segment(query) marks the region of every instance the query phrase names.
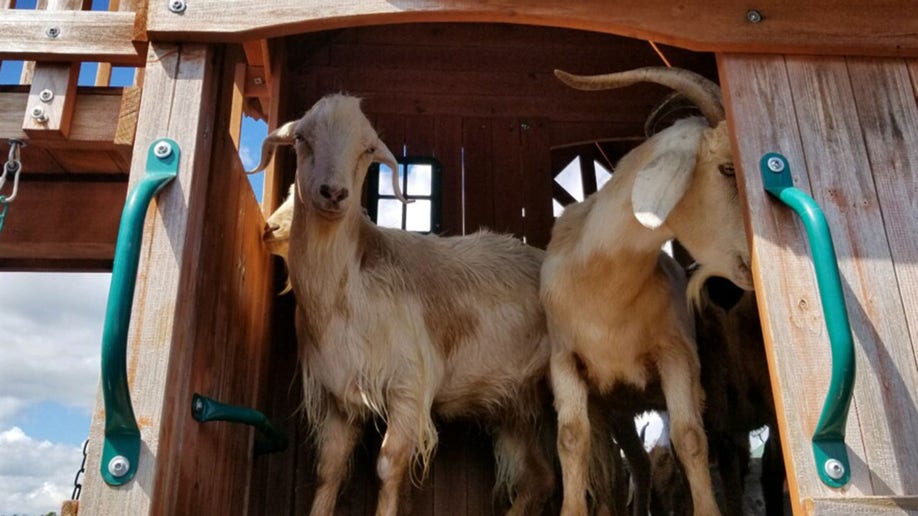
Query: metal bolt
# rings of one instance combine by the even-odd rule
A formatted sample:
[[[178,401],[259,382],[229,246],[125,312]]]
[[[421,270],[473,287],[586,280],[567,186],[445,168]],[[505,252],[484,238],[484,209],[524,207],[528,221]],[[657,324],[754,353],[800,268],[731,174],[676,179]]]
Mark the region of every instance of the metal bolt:
[[[746,12],[746,18],[748,22],[755,24],[760,23],[763,19],[762,14],[758,11],[753,9]]]
[[[194,403],[194,407],[193,408],[195,413],[199,413],[203,411],[204,407],[204,402],[200,399],[196,399]]]
[[[39,99],[43,102],[50,102],[54,97],[54,93],[49,89],[43,89],[39,94]]]
[[[153,152],[156,157],[162,159],[166,158],[172,154],[172,148],[171,144],[165,141],[159,141],[155,146]]]
[[[785,169],[785,162],[781,159],[776,157],[772,157],[767,160],[767,166],[772,172],[777,173],[782,173]]]
[[[53,39],[58,37],[60,35],[61,31],[59,27],[53,26],[52,27],[48,27],[46,30],[46,36]]]
[[[827,475],[834,480],[839,480],[844,477],[845,473],[845,469],[842,463],[836,459],[828,459],[825,463],[824,467]]]
[[[31,109],[30,115],[33,120],[39,123],[44,123],[48,121],[48,117],[43,107],[41,106],[36,106]]]
[[[531,127],[529,123],[527,122],[522,122],[520,125],[521,129],[525,131],[529,130]]]
[[[186,10],[187,6],[186,2],[183,0],[170,0],[168,8],[172,12],[177,14],[182,13]]]
[[[264,78],[260,77],[254,77],[253,79],[253,83],[256,85],[263,85],[265,82]]]
[[[108,470],[111,475],[115,477],[123,477],[130,471],[130,463],[128,459],[120,454],[111,459],[108,465]]]

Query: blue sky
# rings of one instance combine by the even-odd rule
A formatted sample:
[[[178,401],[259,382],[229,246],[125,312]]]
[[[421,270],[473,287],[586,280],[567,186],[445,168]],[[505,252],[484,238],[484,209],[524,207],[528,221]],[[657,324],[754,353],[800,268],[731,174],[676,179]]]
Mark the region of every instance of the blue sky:
[[[71,497],[73,479],[82,459],[81,446],[87,436],[98,384],[100,344],[110,277],[108,273],[80,274],[0,273],[0,516],[13,514],[28,515],[60,511],[61,502]],[[240,156],[246,169],[254,168],[266,129],[265,123],[246,118],[243,122],[243,141]],[[4,61],[0,67],[0,84],[19,84],[22,62]],[[133,79],[133,68],[113,67],[111,86],[130,85]],[[81,67],[79,85],[94,85],[97,63],[84,63]],[[261,199],[263,173],[249,177],[257,198]],[[18,8],[34,8],[35,0],[18,0]],[[94,0],[93,9],[105,9],[109,2]],[[9,209],[9,218],[16,217],[15,203]]]

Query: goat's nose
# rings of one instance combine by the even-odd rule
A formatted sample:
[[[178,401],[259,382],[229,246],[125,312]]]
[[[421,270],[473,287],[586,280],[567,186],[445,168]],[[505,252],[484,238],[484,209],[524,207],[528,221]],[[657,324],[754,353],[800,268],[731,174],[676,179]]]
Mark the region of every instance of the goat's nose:
[[[323,197],[332,201],[333,202],[339,202],[344,200],[349,196],[349,192],[347,188],[340,188],[334,189],[325,183],[320,186],[320,193]]]

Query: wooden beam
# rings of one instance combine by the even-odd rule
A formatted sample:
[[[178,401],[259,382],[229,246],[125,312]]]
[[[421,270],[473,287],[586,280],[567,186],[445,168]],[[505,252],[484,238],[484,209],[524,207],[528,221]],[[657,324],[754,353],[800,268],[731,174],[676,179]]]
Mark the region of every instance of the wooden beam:
[[[97,405],[91,429],[87,468],[79,509],[96,515],[230,514],[245,506],[252,467],[253,430],[249,427],[224,423],[199,424],[188,416],[193,391],[233,404],[254,407],[260,398],[261,368],[268,350],[267,327],[273,295],[272,262],[261,241],[264,220],[242,168],[229,131],[234,66],[242,55],[225,58],[220,50],[200,45],[164,45],[151,44],[131,173],[132,182],[144,173],[149,145],[158,137],[174,138],[182,152],[178,177],[159,194],[147,218],[128,344],[128,377],[143,442],[137,476],[123,488],[108,488],[98,475],[104,422],[102,405]]]
[[[78,62],[60,64],[38,63],[35,67],[25,111],[22,120],[22,129],[30,138],[55,139],[63,139],[69,135],[76,101],[75,96],[80,66]]]
[[[918,56],[918,5],[908,0],[879,0],[866,9],[857,1],[817,0],[801,3],[796,0],[773,0],[760,7],[761,22],[753,23],[746,18],[750,3],[739,0],[724,0],[714,3],[703,0],[689,0],[674,4],[668,0],[590,0],[572,3],[555,0],[520,0],[486,3],[475,0],[418,0],[403,2],[384,0],[280,0],[255,6],[249,0],[196,0],[181,14],[171,13],[166,2],[151,3],[149,7],[148,30],[153,38],[204,41],[246,40],[363,25],[426,22],[495,22],[554,26],[611,33],[669,44],[699,51]]]
[[[918,496],[878,496],[872,497],[820,498],[806,500],[804,504],[807,516],[856,516],[879,515],[883,516],[902,515],[913,515],[918,513]]]
[[[66,271],[83,270],[110,270],[122,207],[127,187],[126,180],[111,176],[95,176],[93,180],[75,179],[71,176],[38,176],[23,171],[17,197],[9,206],[6,222],[0,235],[0,270]]]
[[[39,145],[46,148],[62,148],[75,149],[88,148],[106,150],[129,147],[132,145],[137,119],[137,105],[140,93],[139,88],[90,88],[78,88],[76,95],[76,107],[70,126],[70,133],[65,140],[42,140]],[[29,104],[29,94],[17,87],[0,92],[0,133],[6,137],[29,139],[29,135],[22,130],[22,114]]]
[[[752,251],[752,263],[794,511],[802,514],[806,498],[834,498],[842,505],[847,497],[912,494],[918,491],[918,451],[911,442],[918,429],[918,417],[913,398],[918,388],[918,366],[908,322],[918,320],[914,304],[916,277],[909,258],[915,249],[912,232],[903,228],[918,217],[915,204],[907,200],[918,171],[918,163],[909,151],[918,137],[918,111],[905,60],[897,59],[854,62],[840,58],[722,55],[719,62],[733,140],[741,197],[745,200]],[[829,385],[830,350],[805,232],[793,212],[768,196],[763,190],[759,162],[765,152],[780,151],[791,164],[795,186],[810,193],[822,208],[832,232],[855,344],[857,376],[845,439],[850,460],[851,480],[842,490],[829,489],[819,479],[810,441]]]
[[[47,61],[102,61],[120,65],[140,66],[144,63],[146,43],[135,37],[135,12],[6,10],[0,18],[0,31],[4,36],[0,40],[0,59]],[[58,30],[58,37],[48,37],[48,30],[53,27]]]

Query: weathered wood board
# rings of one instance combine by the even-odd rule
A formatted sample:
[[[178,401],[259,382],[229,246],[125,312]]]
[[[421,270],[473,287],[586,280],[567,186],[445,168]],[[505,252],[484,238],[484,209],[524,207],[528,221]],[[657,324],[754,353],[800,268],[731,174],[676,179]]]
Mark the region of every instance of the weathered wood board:
[[[915,193],[918,189],[918,120],[913,83],[909,83],[909,63],[903,60],[732,55],[720,55],[719,62],[741,181],[741,193],[747,204],[747,224],[751,232],[754,273],[780,419],[780,426],[795,510],[800,512],[805,498],[911,495],[918,493],[918,450],[913,441],[918,432],[918,366],[913,328],[918,313],[914,302],[918,255],[913,235],[918,215]],[[759,167],[760,156],[774,150],[788,157],[796,186],[811,194],[823,210],[832,231],[855,343],[857,375],[846,438],[851,466],[851,483],[837,491],[824,486],[818,478],[810,442],[828,386],[830,362],[829,346],[804,229],[791,210],[764,193]]]

